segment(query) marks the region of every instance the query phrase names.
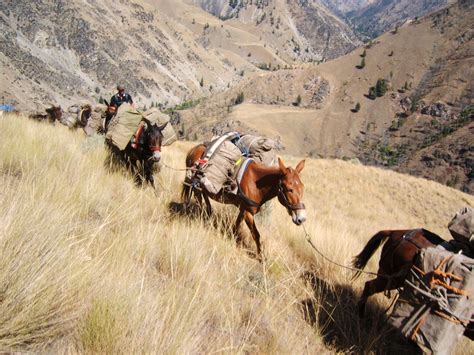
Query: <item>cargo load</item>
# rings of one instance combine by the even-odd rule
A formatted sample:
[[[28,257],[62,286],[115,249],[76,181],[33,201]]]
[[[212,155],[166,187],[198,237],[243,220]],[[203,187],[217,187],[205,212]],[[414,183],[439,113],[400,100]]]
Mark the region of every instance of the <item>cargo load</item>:
[[[395,328],[399,329],[403,336],[413,341],[426,353],[448,354],[455,349],[456,343],[463,334],[466,328],[470,326],[472,315],[474,311],[474,277],[473,273],[474,259],[461,254],[455,254],[451,252],[434,248],[428,248],[420,251],[411,269],[399,298],[396,303],[389,321]]]

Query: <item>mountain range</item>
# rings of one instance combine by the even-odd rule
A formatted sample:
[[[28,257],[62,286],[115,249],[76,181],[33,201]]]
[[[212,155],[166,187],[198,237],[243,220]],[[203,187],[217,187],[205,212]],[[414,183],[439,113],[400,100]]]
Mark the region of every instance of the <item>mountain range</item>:
[[[294,154],[348,159],[357,158],[365,163],[383,165],[406,172],[427,177],[472,193],[471,123],[473,48],[472,5],[470,1],[420,0],[407,1],[377,0],[330,1],[326,0],[130,0],[42,1],[28,2],[8,0],[0,2],[0,103],[12,104],[19,110],[41,109],[53,103],[65,106],[83,101],[94,102],[110,98],[118,83],[124,84],[139,108],[159,105],[175,112],[174,121],[187,139],[208,139],[214,133],[236,128],[258,131],[276,138],[288,153]],[[384,81],[384,94],[373,98],[370,91],[380,79]]]

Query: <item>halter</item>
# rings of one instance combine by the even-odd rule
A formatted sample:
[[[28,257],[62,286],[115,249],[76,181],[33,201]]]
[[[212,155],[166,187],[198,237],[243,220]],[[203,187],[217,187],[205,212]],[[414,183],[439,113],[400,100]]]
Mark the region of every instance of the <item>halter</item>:
[[[278,196],[282,199],[284,207],[287,208],[288,212],[293,212],[293,211],[305,209],[305,207],[304,203],[300,203],[294,204],[290,203],[285,193],[287,192],[291,192],[291,190],[288,190],[282,183],[280,179],[278,190]]]
[[[132,148],[137,149],[139,149],[140,148],[139,139],[142,133],[145,126],[145,123],[141,123],[143,124],[140,124],[137,130],[134,135],[134,138],[131,144]],[[149,148],[152,152],[157,152],[155,151],[161,152],[161,146],[159,145],[150,145]]]

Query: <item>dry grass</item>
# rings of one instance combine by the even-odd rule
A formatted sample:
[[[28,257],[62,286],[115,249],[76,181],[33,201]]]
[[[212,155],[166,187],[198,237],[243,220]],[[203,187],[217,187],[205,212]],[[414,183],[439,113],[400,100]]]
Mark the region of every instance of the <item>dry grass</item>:
[[[156,196],[151,188],[137,189],[123,172],[106,172],[104,165],[106,155],[99,138],[85,139],[81,133],[28,121],[22,117],[6,116],[0,120],[0,350],[108,353],[153,352],[181,353],[188,352],[269,352],[291,353],[408,351],[406,346],[390,338],[382,310],[388,302],[381,296],[371,300],[368,319],[362,322],[356,317],[355,302],[364,280],[350,283],[350,274],[315,256],[304,241],[302,230],[292,224],[285,210],[275,202],[267,216],[258,220],[266,250],[267,262],[261,265],[236,246],[230,235],[219,224],[228,224],[236,215],[235,208],[218,206],[215,220],[171,216],[167,206],[178,199],[183,173],[163,168],[157,178],[161,190]],[[426,227],[447,237],[445,227],[452,213],[465,204],[474,205],[473,197],[432,182],[339,161],[308,161],[303,176],[306,187],[306,203],[310,213],[307,227],[318,247],[338,262],[347,263],[377,230],[385,228]],[[189,144],[177,143],[164,150],[164,160],[169,166],[181,167]],[[375,270],[375,257],[368,267]],[[296,159],[288,158],[288,163],[295,164]]]

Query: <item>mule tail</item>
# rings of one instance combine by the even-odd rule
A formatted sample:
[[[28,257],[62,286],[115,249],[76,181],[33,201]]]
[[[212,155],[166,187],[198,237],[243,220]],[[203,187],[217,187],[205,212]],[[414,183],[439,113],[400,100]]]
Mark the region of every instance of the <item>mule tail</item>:
[[[363,270],[366,265],[375,252],[384,242],[390,235],[385,231],[380,231],[371,238],[361,252],[353,259],[352,266],[358,269]],[[353,280],[357,279],[360,275],[362,271],[357,271],[352,278]]]

